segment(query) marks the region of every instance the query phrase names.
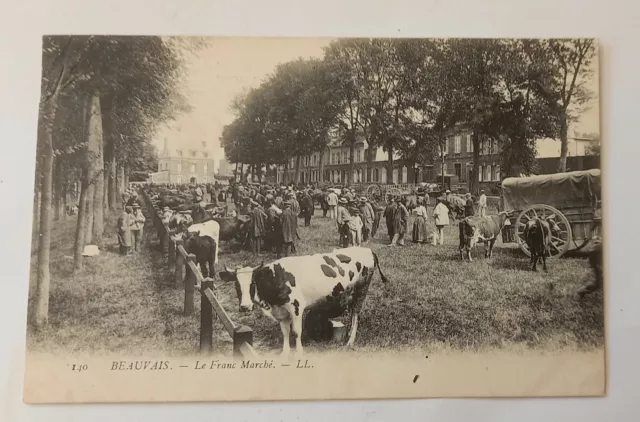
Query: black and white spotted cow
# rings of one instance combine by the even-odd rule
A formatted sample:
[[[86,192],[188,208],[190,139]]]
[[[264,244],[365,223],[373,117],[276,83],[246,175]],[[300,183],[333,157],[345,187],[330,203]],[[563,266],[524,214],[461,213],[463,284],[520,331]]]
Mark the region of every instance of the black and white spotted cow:
[[[377,255],[368,248],[359,247],[341,248],[330,253],[287,257],[275,261],[270,264],[231,270],[227,268],[219,274],[222,280],[235,282],[240,307],[240,311],[252,311],[254,303],[259,305],[264,314],[279,322],[283,335],[283,347],[282,354],[286,356],[290,353],[289,337],[292,331],[296,342],[296,355],[303,354],[303,349],[301,340],[303,312],[307,309],[320,313],[326,318],[334,318],[342,315],[349,310],[351,317],[347,346],[354,344],[358,321],[358,314],[361,310],[376,267],[384,283],[389,282],[380,269]]]

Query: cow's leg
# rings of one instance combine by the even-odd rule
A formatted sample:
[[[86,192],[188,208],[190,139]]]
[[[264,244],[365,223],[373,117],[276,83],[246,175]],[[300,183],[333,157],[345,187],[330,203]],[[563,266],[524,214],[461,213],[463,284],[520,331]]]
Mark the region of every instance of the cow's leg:
[[[537,264],[538,258],[537,254],[536,254],[532,252],[532,271],[537,271]]]
[[[352,346],[355,342],[357,332],[358,322],[358,314],[359,313],[354,310],[352,313],[349,333],[348,334],[348,340],[346,346]]]
[[[291,318],[292,322],[291,326],[293,334],[295,341],[295,356],[302,356],[304,352],[303,353],[302,338],[302,310],[301,308],[296,316],[294,311]]]
[[[470,263],[471,262],[472,262],[471,249],[469,246],[468,248],[466,248],[467,257]]]
[[[546,253],[543,253],[541,258],[542,258],[543,265],[543,269],[546,273],[548,271],[546,263]]]
[[[287,319],[280,322],[280,326],[283,336],[283,347],[282,351],[281,356],[288,357],[290,353],[290,340],[291,320]]]
[[[494,240],[489,241],[489,256],[491,259],[493,250],[496,240],[496,239],[492,239]]]

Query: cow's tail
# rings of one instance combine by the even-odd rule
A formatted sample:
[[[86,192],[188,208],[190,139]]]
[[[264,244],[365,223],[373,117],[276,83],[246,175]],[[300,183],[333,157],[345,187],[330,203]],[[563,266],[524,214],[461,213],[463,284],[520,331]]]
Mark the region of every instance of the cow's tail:
[[[388,283],[389,281],[388,279],[383,273],[380,266],[378,257],[376,253],[374,252],[372,252],[372,253],[374,260],[374,268],[375,266],[378,270],[382,279],[383,283]]]

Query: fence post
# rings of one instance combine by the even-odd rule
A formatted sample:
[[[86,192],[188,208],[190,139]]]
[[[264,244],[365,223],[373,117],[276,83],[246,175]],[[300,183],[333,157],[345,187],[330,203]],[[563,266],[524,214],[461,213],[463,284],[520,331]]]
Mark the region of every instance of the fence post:
[[[170,234],[166,237],[169,239],[167,244],[168,246],[168,259],[169,271],[171,272],[175,272],[175,267],[177,251],[176,243],[172,240]]]
[[[186,276],[184,280],[185,291],[184,310],[184,314],[189,315],[193,314],[194,310],[194,295],[196,280],[196,275],[191,271],[189,266],[186,266]],[[195,255],[189,254],[187,258],[188,262],[195,262]]]
[[[213,290],[213,278],[203,278],[201,286],[201,303],[200,310],[201,314],[200,333],[200,353],[210,353],[213,349],[213,312],[212,305],[204,292],[208,289]]]
[[[234,330],[233,341],[233,350],[234,356],[238,357],[242,357],[242,354],[240,350],[241,345],[245,342],[253,346],[253,332],[251,328],[247,326],[243,325],[237,325]]]
[[[186,264],[184,256],[179,252],[179,247],[184,242],[180,239],[175,240],[175,256],[176,260],[175,261],[174,272],[175,282],[177,286],[183,283],[185,277],[182,270],[186,270]]]

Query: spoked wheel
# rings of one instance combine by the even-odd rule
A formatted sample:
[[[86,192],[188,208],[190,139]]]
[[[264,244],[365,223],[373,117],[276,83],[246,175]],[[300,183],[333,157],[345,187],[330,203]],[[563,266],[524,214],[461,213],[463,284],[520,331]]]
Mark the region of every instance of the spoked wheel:
[[[552,230],[550,244],[550,258],[560,258],[569,248],[572,237],[572,233],[570,224],[566,217],[557,209],[548,205],[542,204],[536,204],[530,206],[520,213],[516,221],[516,240],[520,248],[528,256],[532,256],[524,235],[524,230],[527,222],[537,217],[543,219],[553,219],[557,225],[559,230]]]
[[[366,197],[367,197],[369,201],[374,201],[378,198],[382,198],[382,191],[379,185],[375,184],[371,185],[369,185],[366,190]]]

